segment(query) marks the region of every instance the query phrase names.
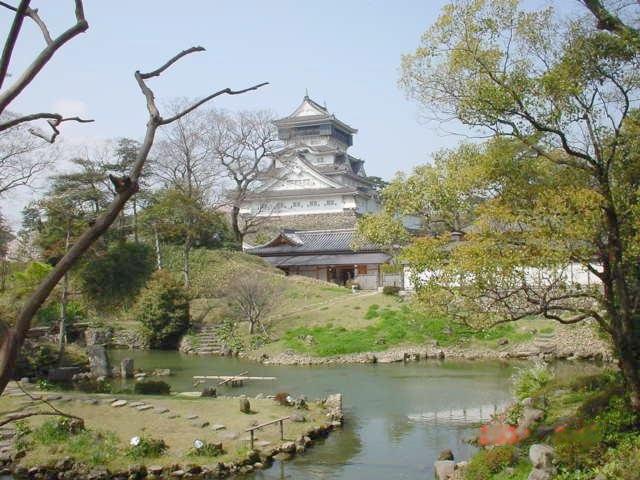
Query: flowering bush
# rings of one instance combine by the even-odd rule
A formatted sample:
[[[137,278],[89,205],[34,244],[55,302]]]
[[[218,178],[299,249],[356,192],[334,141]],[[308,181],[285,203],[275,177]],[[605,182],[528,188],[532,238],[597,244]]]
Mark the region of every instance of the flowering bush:
[[[221,443],[210,443],[206,442],[196,439],[194,442],[193,447],[189,450],[188,455],[190,456],[194,456],[215,457],[224,453]]]
[[[155,458],[160,456],[168,449],[168,445],[163,440],[159,440],[136,436],[133,436],[130,441],[129,446],[126,452],[127,457],[132,459],[149,458]]]

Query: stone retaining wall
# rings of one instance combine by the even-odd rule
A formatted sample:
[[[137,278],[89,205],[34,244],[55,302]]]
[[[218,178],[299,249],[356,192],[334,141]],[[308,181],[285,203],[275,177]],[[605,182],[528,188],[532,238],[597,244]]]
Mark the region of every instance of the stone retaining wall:
[[[358,214],[354,211],[345,211],[341,213],[274,216],[270,217],[259,227],[258,232],[246,236],[247,243],[259,243],[272,238],[283,229],[308,230],[339,229],[354,228],[357,222]]]

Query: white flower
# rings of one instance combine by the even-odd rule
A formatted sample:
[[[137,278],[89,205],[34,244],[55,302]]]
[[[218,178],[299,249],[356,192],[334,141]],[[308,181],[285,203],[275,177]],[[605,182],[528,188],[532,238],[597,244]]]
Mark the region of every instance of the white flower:
[[[293,403],[293,399],[289,394],[286,398],[286,400],[288,404],[292,404]]]
[[[197,449],[201,449],[204,445],[204,443],[200,440],[195,440],[194,443],[194,447]]]
[[[131,446],[135,446],[134,447],[139,445],[141,440],[140,437],[136,436],[135,436],[131,438],[130,443]]]

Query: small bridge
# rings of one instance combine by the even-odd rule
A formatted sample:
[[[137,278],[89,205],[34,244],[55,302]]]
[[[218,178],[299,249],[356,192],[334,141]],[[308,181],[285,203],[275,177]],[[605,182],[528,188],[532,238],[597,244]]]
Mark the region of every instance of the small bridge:
[[[500,410],[508,404],[504,402],[500,404],[492,404],[479,406],[475,407],[435,411],[409,415],[409,420],[418,423],[448,424],[461,425],[481,423],[491,420],[491,417],[500,411]]]

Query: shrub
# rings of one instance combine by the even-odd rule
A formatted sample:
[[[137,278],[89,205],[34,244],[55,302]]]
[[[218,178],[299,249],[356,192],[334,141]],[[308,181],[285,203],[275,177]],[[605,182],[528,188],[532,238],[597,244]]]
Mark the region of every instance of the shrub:
[[[568,429],[558,433],[554,436],[553,445],[555,449],[557,462],[568,471],[584,469],[594,466],[601,457],[603,448],[601,444],[603,437],[601,429],[596,425],[589,425],[585,427],[577,429]]]
[[[379,309],[379,305],[375,304],[371,304],[373,305],[370,305],[367,311],[364,316],[365,319],[372,319],[378,317],[380,314]]]
[[[57,302],[52,302],[39,309],[36,315],[35,324],[39,326],[50,326],[56,324],[60,321],[60,304]],[[86,312],[82,305],[77,302],[72,301],[68,301],[66,308],[66,319],[67,325],[73,324],[75,322],[83,322],[86,318]]]
[[[143,458],[156,458],[160,456],[168,449],[168,445],[163,440],[159,440],[143,437],[133,437],[130,442],[130,444],[126,452],[126,456],[134,460],[137,460]]]
[[[386,295],[398,295],[401,290],[401,287],[397,286],[384,286],[383,289],[382,293]]]
[[[71,348],[65,349],[64,355],[61,362],[59,360],[59,351],[58,346],[52,343],[37,343],[29,342],[22,350],[17,362],[14,377],[17,378],[27,377],[32,378],[41,378],[46,377],[50,369],[60,366],[78,366],[83,367],[89,364],[85,354]]]
[[[79,433],[84,429],[84,425],[82,421],[76,419],[64,418],[59,418],[54,420],[47,420],[39,427],[32,432],[32,439],[37,443],[45,445],[49,445],[58,444],[67,440],[72,435]]]
[[[599,391],[610,388],[612,386],[620,384],[621,379],[619,373],[610,371],[610,372],[584,376],[579,377],[570,382],[569,387],[573,392],[582,392]]]
[[[553,375],[548,366],[541,362],[538,362],[532,367],[524,369],[518,369],[512,378],[514,393],[515,397],[519,400],[523,400],[525,398],[534,396],[537,392],[549,383],[553,379]]]
[[[108,463],[119,457],[118,442],[117,436],[111,432],[99,432],[86,430],[70,438],[67,445],[68,452],[75,458],[83,463],[93,466],[103,466]]]
[[[151,247],[142,243],[124,242],[118,242],[109,246],[107,251],[85,262],[80,272],[80,277],[84,292],[91,301],[100,306],[130,304],[145,284],[154,270],[153,255]]]
[[[493,478],[493,475],[499,473],[505,468],[515,464],[517,460],[517,449],[513,446],[497,446],[490,449],[481,450],[470,460],[465,472],[465,480],[489,480]]]
[[[171,349],[176,347],[181,336],[189,327],[190,318],[189,313],[189,299],[183,287],[168,273],[161,270],[154,273],[146,287],[140,294],[133,311],[133,318],[141,323],[143,327],[143,333],[152,348]]]
[[[640,425],[640,416],[631,406],[628,397],[619,395],[613,395],[609,400],[607,407],[595,419],[594,423],[601,425],[605,441],[612,442],[617,442],[620,437],[625,435],[625,433],[637,430]]]
[[[163,381],[155,381],[149,380],[147,381],[137,382],[134,387],[134,393],[144,395],[151,395],[155,394],[160,395],[166,395],[170,394],[170,385]]]
[[[596,470],[608,479],[625,480],[636,480],[640,471],[640,435],[636,434],[627,437],[618,445],[607,452],[605,456],[605,464],[600,468]]]
[[[195,440],[194,445],[189,451],[187,455],[189,456],[216,457],[224,453],[222,443],[213,443]]]
[[[112,384],[104,379],[97,379],[92,377],[90,378],[83,378],[75,382],[75,387],[79,390],[85,393],[96,393],[101,394],[114,393]]]
[[[14,446],[15,450],[19,452],[27,450],[29,448],[30,444],[28,437],[32,432],[27,422],[23,420],[20,420],[14,423],[15,427]]]

